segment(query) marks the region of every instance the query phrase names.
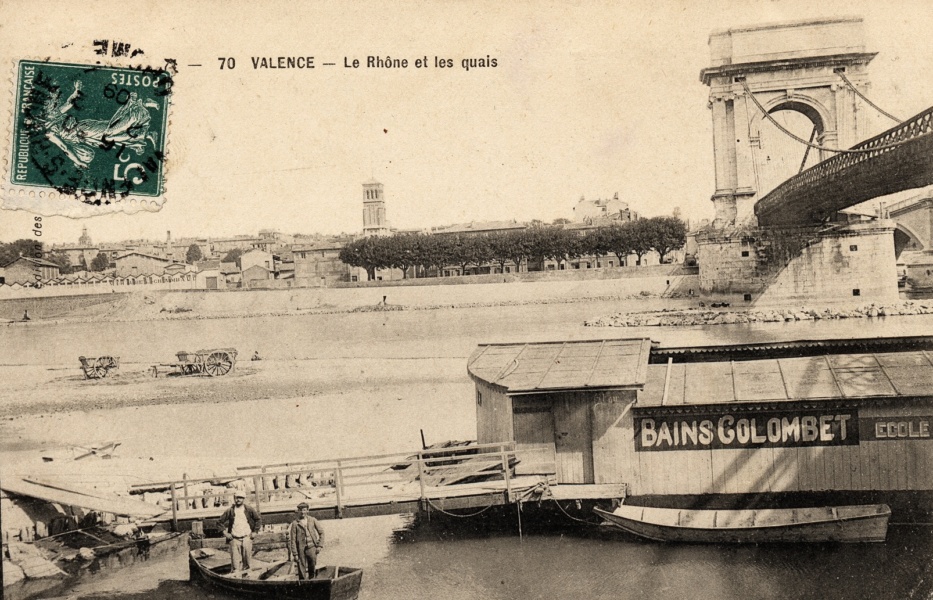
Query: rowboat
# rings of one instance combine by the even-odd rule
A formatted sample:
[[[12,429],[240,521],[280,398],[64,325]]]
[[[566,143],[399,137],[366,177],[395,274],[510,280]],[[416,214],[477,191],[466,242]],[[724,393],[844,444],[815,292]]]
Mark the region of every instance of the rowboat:
[[[297,575],[292,573],[287,562],[270,564],[252,560],[256,564],[249,570],[232,573],[229,551],[211,548],[200,548],[189,551],[189,568],[190,580],[203,582],[217,589],[242,596],[315,600],[355,600],[359,594],[362,578],[362,569],[342,566],[326,566],[317,568],[314,579],[298,580]]]
[[[611,525],[631,533],[651,540],[669,542],[714,543],[837,542],[881,542],[885,540],[891,510],[886,504],[829,507],[740,510],[695,510],[622,505],[612,512],[594,508],[595,512]]]

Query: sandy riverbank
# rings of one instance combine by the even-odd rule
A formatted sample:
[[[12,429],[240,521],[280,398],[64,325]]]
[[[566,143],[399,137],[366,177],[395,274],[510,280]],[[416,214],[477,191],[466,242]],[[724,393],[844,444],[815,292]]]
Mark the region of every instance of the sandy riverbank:
[[[118,293],[100,296],[59,297],[7,300],[0,301],[0,320],[13,321],[17,326],[26,310],[32,319],[30,323],[121,322],[163,320],[187,320],[220,318],[317,314],[336,314],[373,310],[432,310],[539,304],[588,303],[602,301],[619,301],[619,310],[634,310],[648,299],[670,308],[683,308],[695,305],[695,301],[684,298],[670,298],[684,278],[667,275],[656,275],[648,277],[578,281],[572,280],[402,287],[329,288],[239,291],[167,291]]]

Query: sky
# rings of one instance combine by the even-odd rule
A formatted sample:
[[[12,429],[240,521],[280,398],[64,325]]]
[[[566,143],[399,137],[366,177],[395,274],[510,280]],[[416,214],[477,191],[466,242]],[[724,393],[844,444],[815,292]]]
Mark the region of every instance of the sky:
[[[578,199],[619,196],[643,216],[670,214],[676,207],[693,222],[712,217],[713,155],[708,90],[699,80],[700,70],[709,65],[708,36],[713,30],[781,21],[848,15],[864,17],[868,50],[880,52],[869,68],[872,100],[904,118],[933,105],[929,73],[933,51],[933,13],[925,2],[775,1],[489,2],[485,1],[307,2],[39,2],[4,0],[0,5],[0,63],[9,81],[17,59],[49,57],[52,61],[94,63],[94,39],[120,40],[144,51],[138,59],[156,65],[171,57],[180,65],[171,97],[165,203],[159,212],[101,215],[83,219],[43,216],[43,242],[76,242],[84,225],[96,243],[126,239],[201,236],[219,237],[274,228],[284,233],[353,233],[362,230],[362,183],[372,178],[384,183],[388,217],[394,228],[413,229],[471,221],[569,218]],[[4,210],[0,212],[0,242],[30,236],[35,216],[32,212]],[[253,69],[252,57],[314,56],[315,69]],[[409,59],[408,69],[365,68],[367,55]],[[464,70],[462,59],[495,57],[497,66]],[[453,69],[435,68],[434,57],[453,59]],[[6,93],[0,100],[0,115],[11,122]],[[221,70],[219,58],[235,58],[235,68]],[[428,58],[429,68],[415,68],[417,58]],[[0,148],[9,157],[9,140],[1,137]],[[361,61],[360,68],[345,68],[354,58]]]

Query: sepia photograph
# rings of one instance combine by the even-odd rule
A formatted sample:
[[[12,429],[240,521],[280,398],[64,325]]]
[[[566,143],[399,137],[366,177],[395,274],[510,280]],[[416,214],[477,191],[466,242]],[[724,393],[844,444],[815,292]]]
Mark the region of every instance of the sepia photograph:
[[[933,86],[927,76],[933,54],[933,12],[920,0],[882,4],[861,0],[559,1],[423,0],[359,1],[0,0],[0,492],[3,598],[79,600],[219,599],[434,600],[933,599]]]

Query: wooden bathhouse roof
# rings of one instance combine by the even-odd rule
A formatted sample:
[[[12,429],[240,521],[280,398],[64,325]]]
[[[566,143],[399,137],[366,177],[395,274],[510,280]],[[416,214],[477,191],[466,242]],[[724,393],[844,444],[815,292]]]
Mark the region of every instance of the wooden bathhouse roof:
[[[787,401],[933,396],[933,351],[910,351],[883,353],[843,354],[736,361],[653,364],[648,366],[646,384],[638,399],[637,407],[670,406]]]
[[[562,390],[638,389],[645,386],[651,342],[649,338],[582,341],[496,344],[481,344],[468,360],[468,372],[472,379],[494,386],[508,394],[518,394]]]

